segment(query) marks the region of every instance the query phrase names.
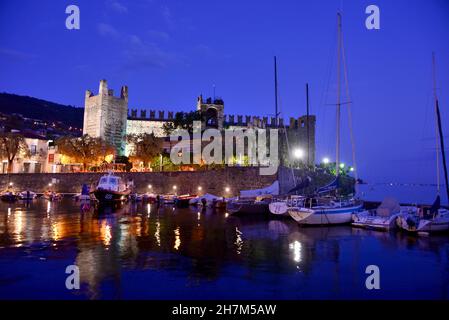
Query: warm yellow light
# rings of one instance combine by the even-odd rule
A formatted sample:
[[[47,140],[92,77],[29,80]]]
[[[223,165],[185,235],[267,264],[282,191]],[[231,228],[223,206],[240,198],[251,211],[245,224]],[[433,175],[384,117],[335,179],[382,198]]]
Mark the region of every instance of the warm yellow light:
[[[198,191],[201,191],[202,189],[202,187],[200,186],[198,186]]]
[[[173,189],[176,190],[177,188],[176,184],[175,186],[174,184]]]
[[[148,188],[151,189],[152,187],[151,183],[150,185],[149,183]]]
[[[228,194],[230,192],[230,188],[228,187],[226,187],[225,190]]]

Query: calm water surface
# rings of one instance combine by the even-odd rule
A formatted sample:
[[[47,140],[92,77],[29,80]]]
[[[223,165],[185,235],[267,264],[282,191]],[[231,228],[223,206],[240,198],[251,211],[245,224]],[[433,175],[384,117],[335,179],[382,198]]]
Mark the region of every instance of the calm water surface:
[[[34,201],[28,208],[24,203],[9,204],[0,202],[0,299],[255,299],[449,299],[449,236],[417,238],[397,233],[385,233],[360,230],[349,227],[301,228],[292,220],[247,219],[229,216],[223,211],[199,211],[195,209],[176,209],[143,204],[128,204],[119,209],[96,212],[80,213],[78,204],[69,199],[51,203],[42,199]],[[378,265],[381,272],[381,290],[368,291],[365,286],[365,267],[372,264]],[[66,267],[73,264],[80,266],[81,290],[71,292],[65,288]]]

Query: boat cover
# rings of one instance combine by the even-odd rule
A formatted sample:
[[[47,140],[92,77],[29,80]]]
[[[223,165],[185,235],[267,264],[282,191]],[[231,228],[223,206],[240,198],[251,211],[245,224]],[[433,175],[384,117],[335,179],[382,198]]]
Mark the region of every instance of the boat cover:
[[[241,190],[240,193],[240,197],[255,197],[267,195],[279,195],[279,181],[276,180],[273,184],[265,188],[260,189],[248,190]]]
[[[400,206],[398,201],[394,198],[390,197],[386,197],[382,202],[380,206],[378,207],[376,211],[378,216],[387,217],[400,211]]]

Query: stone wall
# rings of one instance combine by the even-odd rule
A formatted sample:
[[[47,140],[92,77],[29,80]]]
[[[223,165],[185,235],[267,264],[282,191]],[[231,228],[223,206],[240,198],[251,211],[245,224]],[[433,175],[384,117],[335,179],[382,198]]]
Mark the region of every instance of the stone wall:
[[[259,169],[254,167],[230,167],[225,169],[205,171],[185,172],[160,172],[138,173],[119,173],[124,179],[133,181],[137,192],[142,193],[150,190],[155,193],[174,193],[173,185],[177,187],[176,192],[180,194],[193,193],[198,194],[211,193],[220,196],[237,196],[240,190],[262,188],[270,185],[277,179],[277,175],[267,176],[263,176],[259,175]],[[43,173],[41,174],[4,174],[0,175],[0,190],[5,190],[12,181],[14,191],[22,191],[28,189],[36,192],[41,193],[49,189],[49,183],[52,183],[52,189],[58,192],[65,193],[76,193],[80,192],[83,182],[94,187],[103,173],[61,173],[51,174]],[[202,186],[202,191],[198,191],[198,186]],[[147,188],[151,183],[152,189]],[[229,192],[226,192],[226,188],[230,188]]]

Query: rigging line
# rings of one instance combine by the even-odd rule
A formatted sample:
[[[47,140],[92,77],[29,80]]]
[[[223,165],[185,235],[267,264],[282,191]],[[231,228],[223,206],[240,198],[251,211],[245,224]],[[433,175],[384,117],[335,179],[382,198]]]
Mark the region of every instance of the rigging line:
[[[438,127],[438,100],[436,84],[436,74],[435,57],[433,53],[432,57],[433,69],[432,67],[433,89],[433,93],[435,104],[435,132],[436,140],[435,138],[436,148],[436,165],[437,187],[437,195],[440,195],[440,170],[439,151],[440,153],[439,146],[439,139],[440,139]]]
[[[356,180],[355,185],[355,191],[357,195],[358,187],[358,172],[356,160],[355,141],[353,131],[352,115],[351,108],[351,102],[349,102],[347,107],[348,111],[348,120],[349,124],[350,136],[352,148],[352,152],[353,164],[355,180]],[[348,73],[347,69],[345,49],[343,39],[342,41],[342,55],[344,74],[345,85],[346,89],[346,93],[348,101],[352,100],[350,95],[349,88]]]
[[[332,37],[333,41],[329,48],[326,73],[322,83],[322,88],[319,106],[320,106],[323,114],[321,121],[323,129],[329,127],[326,122],[327,108],[323,107],[326,103],[328,101],[329,89],[332,76],[332,72],[334,64],[336,47],[336,30],[334,30],[334,34]],[[323,135],[324,137],[324,141],[323,145],[325,146],[325,151],[328,156],[331,149],[329,141],[329,135],[325,131]]]

